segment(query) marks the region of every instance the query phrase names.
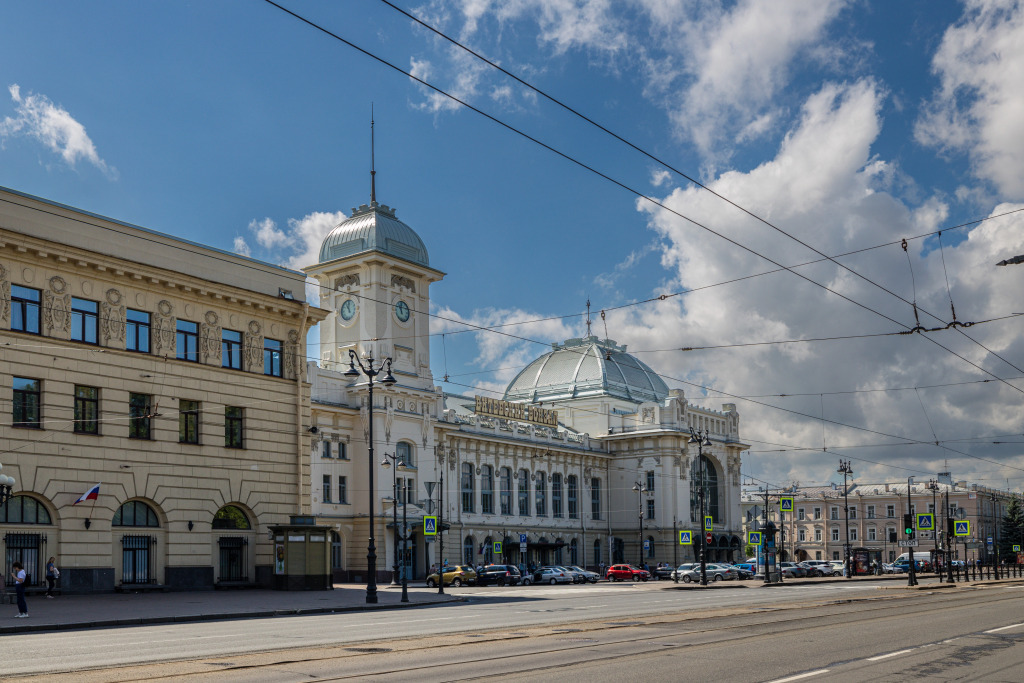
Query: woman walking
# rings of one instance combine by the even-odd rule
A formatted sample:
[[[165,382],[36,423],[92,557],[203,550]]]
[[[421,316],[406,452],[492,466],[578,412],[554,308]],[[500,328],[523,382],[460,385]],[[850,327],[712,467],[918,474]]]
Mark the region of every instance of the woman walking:
[[[26,618],[29,616],[27,606],[25,599],[26,578],[26,573],[21,562],[14,562],[12,565],[12,570],[11,574],[15,581],[16,587],[17,602],[19,609],[19,614],[14,618]]]
[[[55,557],[51,557],[48,561],[46,567],[47,590],[45,596],[46,598],[50,599],[54,598],[53,592],[57,578],[59,578],[59,571],[55,564]]]

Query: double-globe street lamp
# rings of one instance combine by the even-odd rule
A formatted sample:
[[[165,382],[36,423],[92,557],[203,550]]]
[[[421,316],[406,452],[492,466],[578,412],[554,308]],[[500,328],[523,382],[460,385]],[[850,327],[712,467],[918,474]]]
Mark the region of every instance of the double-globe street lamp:
[[[402,506],[402,530],[400,535],[397,519],[397,510],[399,494],[397,480],[397,472],[408,472],[405,460],[397,455],[385,454],[381,466],[386,470],[391,469],[394,462],[393,477],[393,515],[394,537],[394,557],[392,585],[395,585],[400,566],[399,557],[399,539],[402,543],[401,550],[402,554],[401,571],[402,577],[401,581],[402,591],[401,602],[409,602],[408,595],[408,579],[405,558],[407,551],[408,530],[407,519],[407,507],[408,487],[406,483],[406,491],[403,495]]]
[[[374,378],[387,368],[386,375],[377,382],[387,387],[393,386],[397,381],[391,373],[392,358],[385,358],[375,368],[372,350],[368,355],[366,364],[357,356],[354,350],[349,349],[350,367],[343,375],[350,378],[358,378],[361,374],[367,376],[368,398],[368,447],[369,451],[368,474],[369,478],[368,501],[369,517],[368,540],[366,604],[377,604],[376,567],[376,557],[374,533],[374,506],[375,502],[374,471],[376,464],[374,455],[373,418],[374,401],[373,396]]]
[[[853,473],[850,460],[840,460],[840,465],[837,472],[843,474],[844,478],[844,483],[843,487],[844,493],[845,523],[844,564],[845,569],[846,579],[852,579],[853,571],[849,527],[849,522],[850,518],[849,513],[848,495],[847,476]]]
[[[703,454],[703,447],[710,447],[711,443],[706,429],[701,432],[690,427],[690,437],[687,443],[696,443],[698,448],[700,483],[699,491],[701,526],[702,531],[700,547],[700,585],[707,586],[706,557],[707,534],[706,523],[706,497],[705,493],[706,483],[705,458]]]
[[[643,493],[648,492],[645,486],[639,482],[635,482],[633,488],[638,494],[638,567],[643,567]]]
[[[4,505],[11,496],[16,480],[12,477],[0,473],[0,508]],[[2,470],[2,464],[0,464],[0,470]]]

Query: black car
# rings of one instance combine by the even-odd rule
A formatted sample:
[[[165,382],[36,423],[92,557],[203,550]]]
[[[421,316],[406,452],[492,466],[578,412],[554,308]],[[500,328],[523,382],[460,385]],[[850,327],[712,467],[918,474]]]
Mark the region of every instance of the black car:
[[[671,580],[671,575],[674,567],[663,565],[664,566],[652,568],[650,571],[652,576],[655,580]]]
[[[518,568],[513,565],[487,565],[477,574],[476,585],[483,586],[492,584],[501,586],[508,585],[516,585],[520,583],[521,579],[521,575]]]

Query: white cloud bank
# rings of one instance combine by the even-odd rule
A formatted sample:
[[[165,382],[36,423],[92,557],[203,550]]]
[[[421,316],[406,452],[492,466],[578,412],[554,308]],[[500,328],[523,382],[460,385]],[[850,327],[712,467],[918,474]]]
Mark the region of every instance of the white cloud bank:
[[[86,133],[85,127],[63,108],[55,104],[44,95],[31,93],[23,96],[19,85],[13,84],[8,89],[15,107],[15,116],[9,116],[0,121],[0,141],[10,137],[24,136],[35,139],[53,152],[60,155],[64,162],[73,168],[80,159],[90,163],[112,179],[117,179],[117,170],[106,163],[99,155],[93,142]]]

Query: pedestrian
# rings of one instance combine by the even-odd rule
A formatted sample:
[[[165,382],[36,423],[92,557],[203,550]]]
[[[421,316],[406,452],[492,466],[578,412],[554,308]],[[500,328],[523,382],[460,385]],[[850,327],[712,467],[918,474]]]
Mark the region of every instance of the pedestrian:
[[[54,598],[53,592],[56,582],[60,575],[59,570],[55,564],[55,557],[51,557],[48,561],[46,567],[47,590],[45,596],[46,598],[50,599]]]
[[[11,577],[15,579],[18,608],[20,613],[14,618],[25,618],[29,617],[27,605],[25,597],[26,580],[27,576],[22,564],[16,561],[12,565]]]

